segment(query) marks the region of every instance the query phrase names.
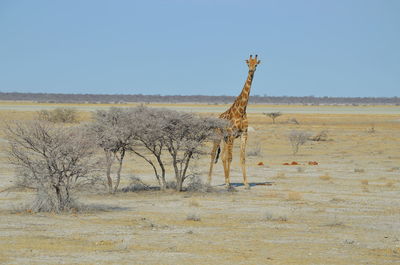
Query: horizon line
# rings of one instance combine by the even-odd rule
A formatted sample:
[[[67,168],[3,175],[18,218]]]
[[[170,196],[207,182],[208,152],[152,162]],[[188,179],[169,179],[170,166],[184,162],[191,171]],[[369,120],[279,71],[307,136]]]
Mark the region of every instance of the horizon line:
[[[52,92],[28,92],[6,91],[0,91],[0,94],[10,93],[19,94],[38,94],[73,95],[91,95],[114,96],[125,96],[136,95],[149,96],[153,96],[172,97],[170,96],[179,97],[203,96],[208,97],[238,97],[233,95],[217,95],[195,94],[188,94],[184,95],[180,94],[157,94],[127,93],[116,93],[112,94],[108,93],[74,93]],[[280,97],[297,98],[309,98],[307,97],[316,98],[350,98],[348,99],[355,98],[398,98],[398,96],[321,96],[307,95],[301,96],[281,95],[277,96],[271,95],[264,95],[254,94],[249,97],[267,97],[276,98]]]

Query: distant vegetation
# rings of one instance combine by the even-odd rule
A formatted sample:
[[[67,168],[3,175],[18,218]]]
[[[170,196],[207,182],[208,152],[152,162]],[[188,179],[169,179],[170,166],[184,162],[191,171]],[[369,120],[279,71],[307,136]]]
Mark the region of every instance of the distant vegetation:
[[[265,115],[271,118],[273,122],[274,125],[275,123],[275,119],[283,114],[280,112],[271,112],[269,113],[262,113]]]
[[[12,92],[8,93],[0,92],[0,100],[23,101],[29,101],[53,103],[126,103],[130,102],[151,103],[192,103],[219,104],[227,104],[233,102],[236,97],[230,96],[215,96],[193,95],[188,96],[176,95],[168,95],[164,96],[160,95],[124,94],[116,94],[112,95],[100,94],[64,94],[42,93],[20,93]],[[293,104],[316,105],[375,105],[379,104],[388,105],[400,105],[400,97],[319,97],[309,96],[301,97],[279,96],[275,97],[269,96],[252,95],[250,98],[250,103],[267,104]]]
[[[44,121],[52,122],[57,123],[73,123],[78,122],[77,116],[77,112],[75,109],[69,108],[57,108],[53,110],[42,110],[38,111],[38,119]]]

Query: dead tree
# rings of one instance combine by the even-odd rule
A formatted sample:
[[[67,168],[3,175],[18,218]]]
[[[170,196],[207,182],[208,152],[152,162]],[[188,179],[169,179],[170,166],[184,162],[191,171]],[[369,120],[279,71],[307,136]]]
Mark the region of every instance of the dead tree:
[[[6,132],[10,147],[8,153],[10,161],[15,167],[20,185],[27,186],[37,189],[37,197],[32,207],[33,211],[53,211],[57,212],[69,210],[73,207],[73,201],[71,196],[71,192],[81,179],[87,178],[97,167],[97,163],[94,159],[94,149],[91,141],[83,134],[81,130],[74,127],[60,127],[50,123],[38,121],[24,123],[17,123],[12,126],[7,126]]]

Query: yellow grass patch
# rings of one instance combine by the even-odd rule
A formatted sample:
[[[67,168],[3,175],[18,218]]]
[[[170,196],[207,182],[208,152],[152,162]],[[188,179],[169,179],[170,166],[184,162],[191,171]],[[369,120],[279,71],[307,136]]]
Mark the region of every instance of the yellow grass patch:
[[[287,200],[288,199],[290,201],[297,201],[302,199],[302,194],[300,192],[294,191],[290,191],[288,194]]]
[[[369,181],[365,179],[363,179],[362,181],[361,179],[361,184],[364,185],[368,185],[369,183]]]

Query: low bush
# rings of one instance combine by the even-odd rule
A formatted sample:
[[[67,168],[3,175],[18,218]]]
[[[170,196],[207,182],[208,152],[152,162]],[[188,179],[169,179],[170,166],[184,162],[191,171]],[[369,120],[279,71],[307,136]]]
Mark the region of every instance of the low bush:
[[[75,109],[71,108],[57,108],[53,110],[42,110],[38,111],[38,119],[44,121],[56,123],[74,123],[78,122],[78,117],[77,112]]]

